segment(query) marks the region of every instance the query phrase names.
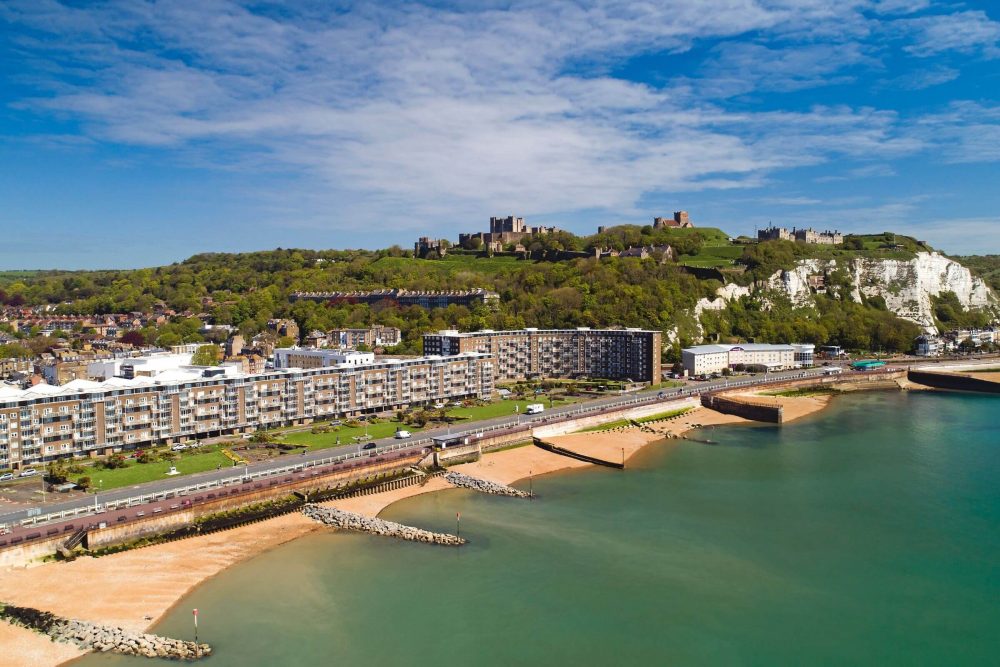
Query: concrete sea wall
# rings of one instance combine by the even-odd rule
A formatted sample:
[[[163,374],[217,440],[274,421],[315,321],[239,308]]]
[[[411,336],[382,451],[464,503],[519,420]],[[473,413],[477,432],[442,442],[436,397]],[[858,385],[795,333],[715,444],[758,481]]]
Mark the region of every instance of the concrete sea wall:
[[[746,398],[716,394],[707,394],[702,396],[701,401],[703,406],[723,413],[741,417],[755,421],[780,424],[783,419],[783,412],[781,406],[762,402],[758,402]]]
[[[949,373],[910,369],[907,376],[910,381],[925,386],[941,389],[1000,394],[1000,382],[993,382],[957,373]],[[1000,373],[997,378],[1000,379]]]

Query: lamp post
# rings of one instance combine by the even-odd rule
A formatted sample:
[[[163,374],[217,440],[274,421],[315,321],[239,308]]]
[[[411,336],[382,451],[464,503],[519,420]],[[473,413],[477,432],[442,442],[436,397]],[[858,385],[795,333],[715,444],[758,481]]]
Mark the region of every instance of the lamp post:
[[[95,489],[95,493],[94,500],[95,503],[94,508],[95,513],[99,512],[98,511],[98,495],[101,489],[102,480],[98,480],[98,485]]]

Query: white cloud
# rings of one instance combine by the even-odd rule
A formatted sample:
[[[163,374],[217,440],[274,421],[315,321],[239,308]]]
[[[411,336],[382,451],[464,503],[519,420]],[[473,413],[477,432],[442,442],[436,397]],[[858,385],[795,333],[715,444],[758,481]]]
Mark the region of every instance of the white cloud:
[[[868,9],[897,15],[922,9],[921,1],[863,2],[713,0],[709,2],[513,2],[503,8],[363,5],[342,10],[305,2],[269,16],[228,0],[160,3],[117,1],[71,8],[50,0],[12,0],[0,6],[0,18],[19,24],[19,46],[46,59],[47,86],[18,105],[80,122],[91,141],[159,148],[195,165],[240,170],[293,170],[300,178],[290,190],[255,193],[276,223],[308,225],[380,225],[387,229],[406,229],[506,211],[571,218],[577,210],[631,212],[648,193],[758,187],[770,172],[844,158],[882,161],[913,154],[960,135],[955,155],[971,151],[973,139],[954,127],[969,123],[970,112],[953,109],[921,125],[903,121],[892,110],[817,105],[801,111],[732,111],[716,101],[735,94],[798,90],[849,81],[855,68],[878,69],[880,62],[863,40],[874,30]],[[706,82],[669,77],[665,87],[625,80],[614,68],[630,57],[647,53],[682,53],[700,40],[728,38],[767,35],[752,43],[724,42],[705,68]],[[939,33],[917,17],[906,29],[923,40]],[[979,114],[979,136],[991,139],[998,123]],[[982,45],[988,30],[963,32],[953,26],[948,34],[975,34]],[[958,22],[983,21],[967,11]]]
[[[985,12],[976,10],[947,14],[938,14],[896,21],[896,25],[904,31],[912,34],[912,43],[905,49],[916,55],[925,57],[948,51],[955,51],[965,53],[981,53],[987,57],[994,58],[1000,56],[1000,23],[989,18]]]

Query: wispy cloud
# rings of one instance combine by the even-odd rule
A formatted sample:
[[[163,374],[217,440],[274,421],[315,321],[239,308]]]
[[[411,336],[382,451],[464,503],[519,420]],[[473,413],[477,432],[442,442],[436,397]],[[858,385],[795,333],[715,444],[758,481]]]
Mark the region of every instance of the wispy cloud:
[[[985,12],[977,10],[945,14],[936,14],[914,18],[902,19],[895,22],[895,26],[912,35],[913,41],[905,50],[916,55],[926,57],[946,51],[956,51],[966,53],[980,53],[990,58],[1000,57],[1000,23],[991,19]]]

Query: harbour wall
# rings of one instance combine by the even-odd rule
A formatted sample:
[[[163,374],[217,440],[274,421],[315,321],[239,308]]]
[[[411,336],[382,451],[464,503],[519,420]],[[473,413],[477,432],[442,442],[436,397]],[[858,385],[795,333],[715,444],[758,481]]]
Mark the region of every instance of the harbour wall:
[[[1000,382],[994,382],[956,373],[951,373],[910,369],[907,376],[910,381],[914,383],[934,388],[952,390],[1000,394]],[[1000,379],[1000,373],[997,378]]]
[[[719,394],[706,394],[701,397],[701,402],[703,406],[725,414],[729,414],[755,421],[780,424],[783,420],[783,411],[780,405],[757,401],[743,397],[727,396]]]

